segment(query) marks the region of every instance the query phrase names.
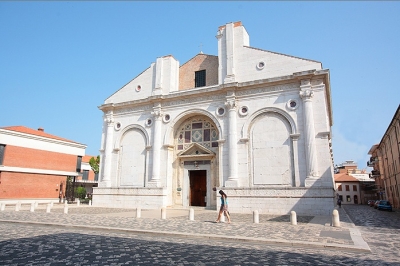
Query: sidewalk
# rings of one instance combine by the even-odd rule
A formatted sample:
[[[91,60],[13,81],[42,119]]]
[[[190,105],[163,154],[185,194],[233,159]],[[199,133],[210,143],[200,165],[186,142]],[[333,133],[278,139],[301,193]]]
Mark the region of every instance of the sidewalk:
[[[216,210],[207,210],[203,208],[194,208],[194,221],[189,221],[189,209],[183,209],[167,208],[166,219],[161,219],[161,210],[141,210],[141,218],[136,218],[136,209],[101,208],[88,206],[68,205],[68,214],[64,214],[64,205],[55,204],[50,213],[46,213],[46,206],[39,205],[35,212],[30,212],[29,205],[23,205],[20,211],[16,212],[14,206],[7,206],[5,210],[0,213],[0,222],[5,222],[59,226],[65,226],[91,230],[111,230],[132,233],[184,238],[204,238],[208,239],[264,243],[268,245],[296,246],[306,248],[327,248],[361,252],[370,252],[369,246],[363,239],[359,231],[351,221],[343,208],[338,209],[341,223],[341,227],[331,227],[331,217],[327,216],[297,216],[298,225],[290,225],[289,215],[281,216],[259,215],[259,224],[254,224],[252,214],[239,214],[231,213],[232,224],[215,223],[218,214]]]

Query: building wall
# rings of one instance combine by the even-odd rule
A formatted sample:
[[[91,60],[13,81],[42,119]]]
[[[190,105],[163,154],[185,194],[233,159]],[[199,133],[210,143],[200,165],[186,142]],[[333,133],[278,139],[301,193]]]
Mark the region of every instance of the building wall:
[[[54,199],[59,198],[60,188],[63,190],[62,193],[65,193],[66,176],[48,175],[29,173],[7,172],[0,172],[0,176],[1,184],[0,183],[1,194],[0,199],[43,199],[47,198],[50,199]]]
[[[0,128],[0,144],[5,145],[3,152],[3,159],[0,168],[0,199],[4,200],[11,199],[51,199],[58,200],[60,195],[65,196],[66,182],[68,176],[77,176],[77,157],[84,155],[85,146],[81,144],[69,141],[56,137],[45,137],[50,134],[44,134],[41,128],[37,136],[35,130],[23,127],[10,127],[10,129],[4,128]]]
[[[40,169],[75,172],[76,170],[77,155],[58,153],[56,152],[30,148],[7,145],[5,151],[5,156],[3,164],[10,167],[18,167]]]
[[[362,204],[361,199],[359,182],[347,182],[339,183],[341,182],[336,182],[337,190],[336,190],[338,195],[343,197],[342,198],[342,204]],[[357,203],[355,200],[355,195],[357,199]],[[346,186],[348,186],[349,190],[346,189]]]
[[[196,55],[196,56],[180,67],[179,72],[179,90],[191,89],[195,87],[195,71],[206,70],[206,86],[218,85],[218,57],[209,55],[201,54]]]
[[[379,190],[377,192],[380,199],[387,199],[392,203],[394,208],[400,208],[400,104],[392,120],[378,145],[374,145],[369,154],[372,155],[370,162],[373,161],[373,165],[374,171],[378,171],[378,174],[372,174],[376,181],[376,184]]]

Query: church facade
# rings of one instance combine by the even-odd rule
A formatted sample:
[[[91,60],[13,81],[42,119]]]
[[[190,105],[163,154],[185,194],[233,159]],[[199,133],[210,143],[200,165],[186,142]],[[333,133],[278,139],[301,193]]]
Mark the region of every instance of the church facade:
[[[261,213],[286,214],[293,210],[299,214],[316,215],[330,215],[334,207],[334,186],[331,141],[332,116],[329,71],[319,62],[251,47],[249,43],[249,36],[241,21],[220,26],[217,33],[218,55],[198,54],[182,65],[172,56],[160,57],[139,75],[113,94],[99,108],[104,112],[99,187],[93,190],[93,206],[99,206],[153,209],[168,206],[187,208],[191,206],[202,206],[216,210],[219,204],[218,189],[224,190],[228,196],[230,212],[243,213],[257,210]]]

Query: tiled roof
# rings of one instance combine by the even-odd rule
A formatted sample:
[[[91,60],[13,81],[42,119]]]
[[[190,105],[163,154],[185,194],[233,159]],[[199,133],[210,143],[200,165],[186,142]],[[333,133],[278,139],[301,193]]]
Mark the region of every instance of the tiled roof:
[[[3,129],[27,134],[34,135],[47,138],[59,140],[74,143],[78,143],[70,140],[69,140],[53,135],[46,133],[45,132],[38,129],[39,130],[35,130],[24,126],[12,126],[8,127],[0,127],[0,129]]]
[[[82,157],[82,162],[89,163],[89,162],[92,157],[96,158],[98,156],[86,155]]]
[[[334,176],[335,182],[359,182],[359,180],[354,177],[344,173],[339,173],[341,174],[335,174]]]

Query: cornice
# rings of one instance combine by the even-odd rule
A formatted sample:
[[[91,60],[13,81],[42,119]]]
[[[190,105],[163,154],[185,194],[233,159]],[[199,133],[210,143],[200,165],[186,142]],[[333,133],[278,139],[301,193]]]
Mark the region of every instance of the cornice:
[[[0,129],[0,134],[6,135],[14,137],[41,141],[49,143],[58,144],[60,145],[73,147],[75,148],[86,149],[86,145],[73,142],[71,142],[60,140],[44,137],[39,136],[20,132],[12,131],[4,129]]]

